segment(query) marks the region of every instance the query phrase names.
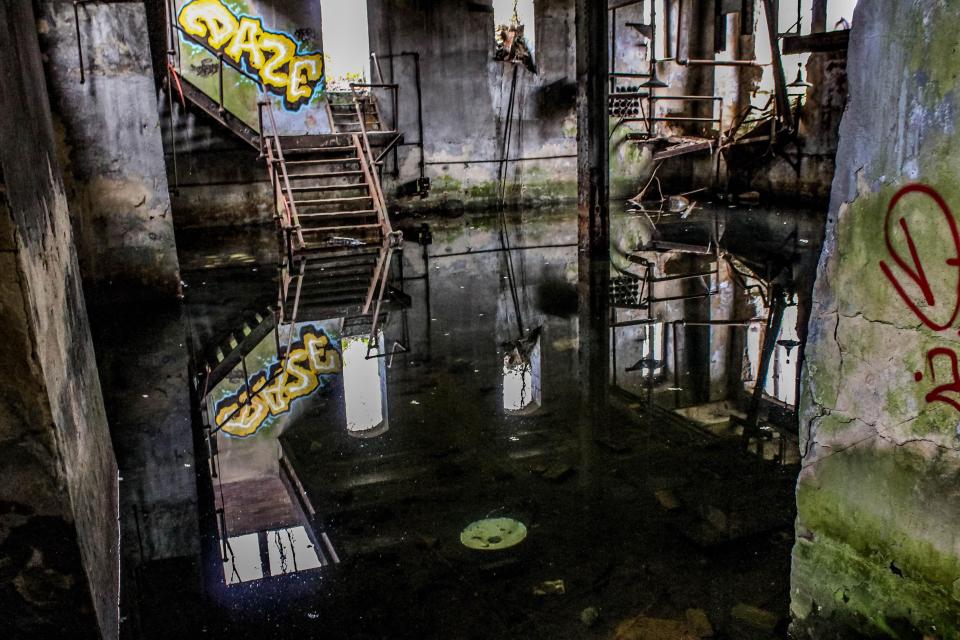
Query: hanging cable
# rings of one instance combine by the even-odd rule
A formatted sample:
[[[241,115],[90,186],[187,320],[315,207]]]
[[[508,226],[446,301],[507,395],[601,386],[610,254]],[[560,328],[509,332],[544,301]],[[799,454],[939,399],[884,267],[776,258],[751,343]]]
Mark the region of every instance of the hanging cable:
[[[512,252],[509,241],[509,231],[505,212],[506,204],[507,177],[508,165],[507,160],[509,156],[512,138],[514,108],[519,67],[514,64],[501,149],[501,159],[498,172],[499,192],[498,212],[500,241],[506,260],[508,282],[520,339],[525,335],[512,256]]]

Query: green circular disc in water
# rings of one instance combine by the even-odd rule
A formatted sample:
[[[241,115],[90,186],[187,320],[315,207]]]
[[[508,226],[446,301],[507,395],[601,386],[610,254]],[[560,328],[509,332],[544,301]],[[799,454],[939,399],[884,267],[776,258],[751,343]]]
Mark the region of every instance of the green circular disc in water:
[[[523,541],[527,534],[527,529],[523,523],[511,518],[492,518],[477,521],[470,524],[461,532],[461,543],[468,548],[479,550],[497,550],[509,548]]]

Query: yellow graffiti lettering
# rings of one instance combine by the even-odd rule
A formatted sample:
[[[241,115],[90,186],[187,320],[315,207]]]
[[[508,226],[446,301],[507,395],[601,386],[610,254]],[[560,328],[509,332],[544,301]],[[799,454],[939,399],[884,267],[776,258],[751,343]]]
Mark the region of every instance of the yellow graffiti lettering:
[[[261,18],[235,15],[221,0],[193,0],[184,5],[178,17],[178,22],[187,34],[204,41],[214,52],[223,54],[238,64],[246,61],[247,71],[256,73],[265,89],[283,97],[286,105],[295,109],[311,101],[317,86],[322,86],[324,68],[322,52],[306,52],[300,55],[298,43],[285,34],[265,29]]]
[[[309,354],[311,367],[315,371],[322,374],[326,374],[339,373],[342,369],[339,353],[329,345],[329,341],[326,335],[321,335],[318,337],[311,335],[307,335],[304,340],[304,344]]]
[[[292,400],[305,396],[315,390],[318,384],[316,373],[311,370],[302,368],[299,364],[308,362],[307,354],[304,349],[297,349],[292,351],[287,361],[286,371],[288,375],[287,388],[288,397]]]
[[[290,403],[283,382],[282,377],[278,377],[274,382],[264,388],[260,394],[272,415],[278,415],[284,413],[289,409]]]
[[[289,81],[290,75],[279,70],[288,65],[294,57],[296,50],[296,45],[287,37],[279,34],[265,33],[260,40],[260,44],[263,51],[273,53],[265,62],[260,71],[261,80],[267,85],[279,89],[285,89]]]
[[[232,404],[225,406],[218,412],[216,420],[218,426],[222,426],[224,431],[233,435],[242,436],[249,435],[257,431],[269,415],[269,410],[261,399],[256,396],[250,402],[243,404],[246,400],[246,394],[242,393],[239,399],[241,404]]]
[[[286,92],[286,98],[288,102],[295,103],[301,100],[309,99],[313,92],[311,83],[319,80],[322,75],[322,56],[318,54],[313,56],[298,57],[291,63],[290,68],[289,80]]]
[[[264,63],[264,56],[260,46],[259,40],[263,30],[260,20],[242,16],[239,23],[239,27],[235,35],[228,45],[224,50],[224,53],[239,64],[245,53],[249,64],[252,68],[260,70]]]
[[[237,31],[239,22],[232,12],[218,0],[196,0],[184,6],[177,20],[188,34],[201,38],[206,37],[209,44],[215,49],[220,49],[232,38]]]
[[[279,365],[271,381],[265,371],[255,376],[250,386],[253,396],[249,399],[245,390],[239,391],[235,397],[229,397],[217,403],[215,422],[224,432],[234,436],[243,437],[257,432],[270,416],[278,416],[289,411],[294,400],[307,396],[314,392],[320,385],[319,376],[342,371],[340,354],[330,343],[328,336],[322,331],[305,331],[297,344],[293,345],[285,364]]]

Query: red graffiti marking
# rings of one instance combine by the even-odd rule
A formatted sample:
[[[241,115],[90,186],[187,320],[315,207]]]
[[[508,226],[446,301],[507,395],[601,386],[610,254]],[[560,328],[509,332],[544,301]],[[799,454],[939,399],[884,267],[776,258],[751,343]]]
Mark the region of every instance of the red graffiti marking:
[[[960,369],[958,369],[958,358],[956,354],[952,349],[940,347],[929,350],[927,354],[927,361],[930,371],[932,380],[936,381],[936,374],[934,368],[934,360],[941,356],[947,358],[950,362],[952,378],[951,382],[937,386],[924,397],[928,403],[937,402],[942,402],[950,405],[960,412],[960,402],[944,394],[946,392],[952,392],[960,395]]]
[[[904,186],[892,199],[887,210],[884,229],[886,246],[891,258],[919,289],[928,307],[936,308],[939,302],[936,298],[923,266],[923,261],[915,245],[906,218],[901,216],[896,222],[902,230],[909,250],[911,265],[899,254],[892,241],[891,234],[891,219],[898,205],[905,196],[914,193],[921,194],[932,199],[942,213],[953,244],[954,256],[946,260],[946,265],[959,268],[952,311],[948,319],[942,323],[937,322],[922,311],[897,278],[888,264],[884,261],[880,261],[880,268],[893,285],[900,296],[914,314],[927,326],[936,331],[942,331],[952,326],[960,312],[960,231],[949,207],[940,195],[930,186],[918,184]]]
[[[889,254],[893,261],[921,293],[928,309],[932,312],[949,308],[941,295],[939,300],[924,269],[923,258],[915,245],[906,216],[901,216],[895,222],[902,232],[909,254],[909,263],[894,246],[891,236],[891,223],[898,206],[906,195],[913,194],[925,196],[936,204],[946,223],[942,237],[949,237],[952,242],[952,256],[946,259],[946,266],[958,268],[952,311],[945,322],[938,322],[920,308],[886,262],[880,260],[880,268],[907,306],[926,326],[935,331],[944,331],[952,326],[960,313],[960,231],[950,208],[940,194],[927,185],[912,184],[904,187],[896,193],[889,204],[884,224],[885,243]],[[935,360],[945,358],[949,361],[952,378],[950,382],[938,385],[924,397],[928,403],[940,402],[947,404],[960,411],[960,400],[950,397],[948,393],[960,395],[960,368],[957,354],[950,348],[938,347],[929,350],[926,355],[927,366],[932,381],[936,382]],[[916,371],[913,379],[918,383],[924,380],[924,372]]]

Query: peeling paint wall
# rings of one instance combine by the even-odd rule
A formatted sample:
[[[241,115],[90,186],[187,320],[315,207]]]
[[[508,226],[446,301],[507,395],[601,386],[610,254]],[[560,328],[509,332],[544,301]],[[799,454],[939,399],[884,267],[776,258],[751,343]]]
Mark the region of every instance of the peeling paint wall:
[[[0,358],[9,374],[0,381],[0,467],[4,480],[0,488],[0,604],[4,637],[118,637],[119,570],[117,504],[118,479],[96,367],[67,202],[61,177],[33,12],[30,3],[4,3],[0,5],[0,56],[6,62],[0,70],[0,203]]]
[[[61,158],[85,285],[142,298],[174,298],[179,292],[179,273],[157,107],[157,99],[144,6],[140,3],[86,3],[79,7],[79,23],[85,80],[82,84],[73,3],[60,1],[41,2],[37,25],[45,55],[47,79],[62,153]]]
[[[793,552],[792,609],[797,637],[812,638],[840,629],[899,637],[960,638],[960,384],[957,373],[958,240],[954,236],[960,204],[957,145],[960,32],[954,27],[960,19],[960,5],[939,0],[905,3],[892,0],[861,0],[856,10],[849,54],[850,104],[843,119],[826,238],[815,289],[801,400],[801,438],[805,454],[797,491],[797,542]]]

